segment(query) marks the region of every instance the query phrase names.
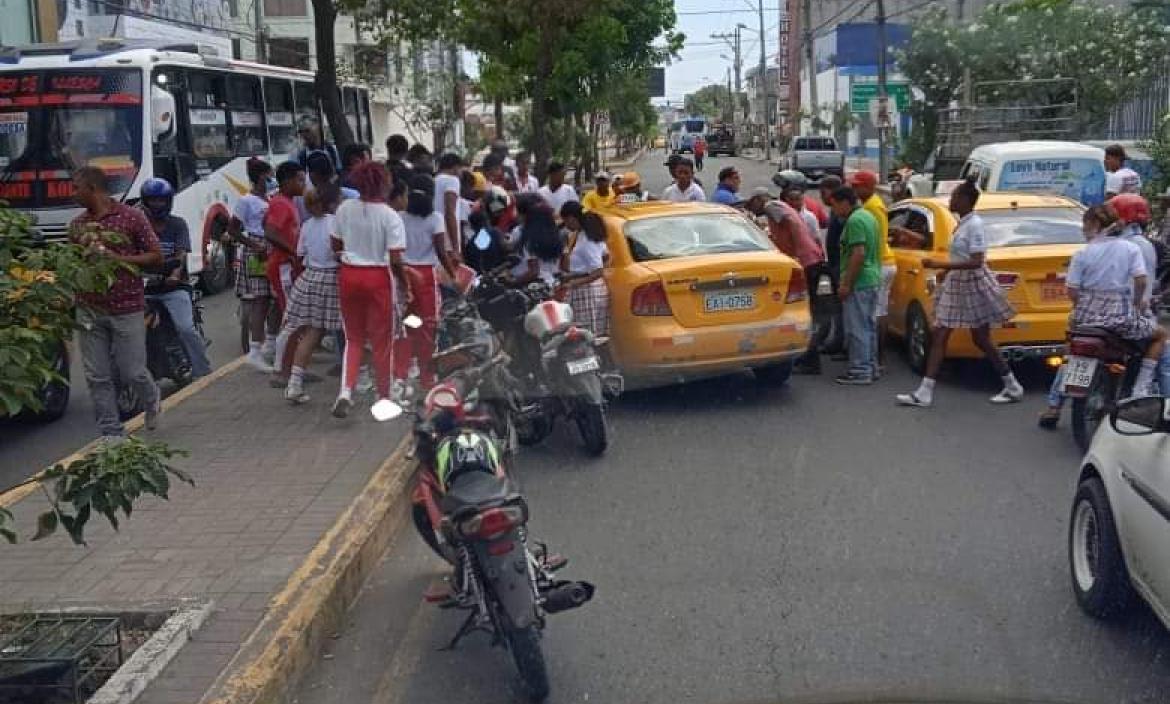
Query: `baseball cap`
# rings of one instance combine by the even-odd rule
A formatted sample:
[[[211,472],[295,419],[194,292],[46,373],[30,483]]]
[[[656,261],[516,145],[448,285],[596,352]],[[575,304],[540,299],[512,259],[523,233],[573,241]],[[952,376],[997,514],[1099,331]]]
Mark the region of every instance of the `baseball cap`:
[[[848,183],[852,186],[860,186],[876,187],[878,183],[878,175],[871,171],[855,171],[849,176]]]
[[[601,171],[594,175],[594,180],[597,181],[603,180],[608,181],[612,181],[611,175],[607,172]]]

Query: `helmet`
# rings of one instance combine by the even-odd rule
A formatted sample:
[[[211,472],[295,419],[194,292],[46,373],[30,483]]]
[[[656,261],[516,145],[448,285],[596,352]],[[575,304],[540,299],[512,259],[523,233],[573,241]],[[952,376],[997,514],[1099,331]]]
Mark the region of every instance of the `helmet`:
[[[141,195],[143,206],[150,216],[157,219],[167,217],[171,211],[175,191],[169,182],[161,178],[150,178],[141,186]],[[165,199],[165,205],[156,208],[147,203],[147,199],[161,199]]]
[[[435,471],[442,487],[447,488],[454,479],[462,474],[470,472],[482,472],[495,475],[500,467],[500,456],[495,444],[488,435],[472,429],[464,429],[442,441],[436,453]]]
[[[499,186],[492,186],[484,192],[483,201],[485,211],[491,219],[500,216],[509,207],[509,196],[506,190]]]
[[[1144,225],[1149,223],[1151,219],[1151,213],[1148,203],[1142,196],[1135,194],[1120,194],[1110,199],[1107,203],[1116,213],[1120,221],[1124,224],[1135,224]]]
[[[772,178],[773,183],[782,190],[792,187],[807,188],[807,178],[800,172],[792,169],[777,172]]]
[[[638,193],[641,189],[640,175],[635,171],[628,171],[620,175],[619,190],[624,193]]]
[[[486,191],[488,187],[488,183],[487,180],[481,172],[473,172],[473,191],[477,193],[482,193]]]

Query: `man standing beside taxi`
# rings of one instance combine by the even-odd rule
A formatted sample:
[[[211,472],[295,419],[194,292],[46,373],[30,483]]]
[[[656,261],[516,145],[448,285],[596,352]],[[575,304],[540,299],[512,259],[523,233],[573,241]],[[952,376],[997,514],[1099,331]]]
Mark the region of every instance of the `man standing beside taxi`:
[[[841,271],[838,293],[844,308],[843,315],[848,344],[850,366],[846,373],[836,378],[837,383],[845,385],[869,385],[873,383],[877,366],[876,345],[876,306],[881,283],[879,228],[876,218],[862,206],[858,195],[852,188],[842,187],[833,193],[831,200],[832,211],[846,223],[841,238]]]
[[[881,271],[875,311],[876,323],[877,364],[875,377],[879,377],[884,364],[885,343],[888,330],[888,308],[893,282],[897,272],[896,259],[889,244],[889,235],[888,212],[883,200],[877,193],[878,176],[873,172],[867,171],[857,171],[848,179],[864,209],[873,216],[877,224]]]
[[[159,390],[147,369],[146,350],[146,329],[143,318],[145,303],[144,281],[137,268],[162,266],[163,262],[159,241],[143,212],[111,198],[106,174],[97,167],[83,167],[74,174],[75,199],[86,209],[70,225],[70,242],[87,247],[91,256],[112,258],[130,266],[119,269],[108,292],[82,295],[78,300],[79,345],[99,431],[103,438],[123,437],[124,429],[119,416],[114,377],[131,386],[145,407],[145,427],[155,429],[161,409]]]

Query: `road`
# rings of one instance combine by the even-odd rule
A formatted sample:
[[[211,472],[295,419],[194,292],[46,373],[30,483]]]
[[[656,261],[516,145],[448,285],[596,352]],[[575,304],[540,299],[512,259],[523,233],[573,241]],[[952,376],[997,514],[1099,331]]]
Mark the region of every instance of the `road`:
[[[604,459],[586,460],[573,433],[562,431],[521,455],[517,468],[532,510],[531,532],[571,559],[564,577],[595,582],[598,596],[581,610],[551,616],[543,643],[554,690],[550,702],[731,703],[882,701],[1163,703],[1170,688],[1170,637],[1144,608],[1112,627],[1093,622],[1077,610],[1068,583],[1064,535],[1079,457],[1067,429],[1048,434],[1034,428],[1047,378],[1035,370],[1024,375],[1030,395],[1023,404],[994,408],[986,402],[998,383],[990,369],[967,364],[943,377],[933,410],[895,408],[893,396],[917,383],[905,364],[894,359],[886,377],[872,387],[839,387],[831,379],[844,363],[830,363],[823,377],[795,377],[785,390],[768,390],[746,375],[628,394],[611,407],[612,444]],[[475,635],[453,652],[438,651],[454,633],[462,616],[423,604],[421,592],[445,570],[408,527],[385,556],[326,656],[312,669],[295,699],[300,704],[492,704],[519,701],[514,672],[505,652]],[[706,185],[726,162],[740,166],[745,190],[766,183],[772,168],[744,160],[710,159]],[[651,191],[665,186],[660,154],[638,164]]]
[[[55,422],[45,423],[0,420],[0,488],[10,486],[75,451],[98,435],[93,414],[93,407],[84,378],[80,357],[75,344],[71,346],[71,397],[66,415]],[[217,367],[239,356],[239,335],[236,314],[237,298],[229,291],[203,299],[205,334],[213,341],[208,351],[213,367]]]

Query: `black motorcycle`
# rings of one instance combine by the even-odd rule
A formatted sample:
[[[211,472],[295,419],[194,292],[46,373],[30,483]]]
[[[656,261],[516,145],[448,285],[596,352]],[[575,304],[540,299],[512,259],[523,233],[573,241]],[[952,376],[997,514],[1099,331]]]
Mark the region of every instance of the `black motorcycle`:
[[[538,280],[521,289],[509,287],[498,269],[482,276],[480,282],[470,295],[480,314],[501,334],[512,361],[511,370],[519,382],[524,401],[517,425],[520,443],[527,445],[538,443],[550,434],[558,417],[571,418],[577,426],[587,452],[594,457],[603,454],[608,447],[608,425],[605,414],[606,390],[621,389],[621,376],[615,372],[603,372],[598,349],[604,342],[595,339],[591,332],[572,324],[572,311],[569,305],[555,299],[552,287]]]
[[[185,387],[192,382],[192,364],[180,341],[177,330],[166,307],[160,302],[147,295],[144,317],[146,332],[147,367],[155,381],[169,380],[177,388]],[[119,413],[122,420],[126,420],[140,413],[145,409],[145,405],[131,385],[114,377]],[[205,344],[209,344],[203,329],[201,291],[185,284],[178,287],[191,296],[194,325]],[[116,376],[117,365],[113,367]]]

